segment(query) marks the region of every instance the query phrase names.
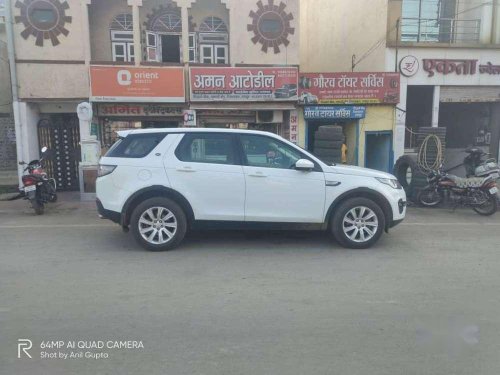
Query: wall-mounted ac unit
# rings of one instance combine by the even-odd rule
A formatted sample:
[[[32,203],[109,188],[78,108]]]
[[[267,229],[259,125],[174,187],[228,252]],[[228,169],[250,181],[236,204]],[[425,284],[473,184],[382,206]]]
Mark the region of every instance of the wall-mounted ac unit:
[[[256,116],[256,123],[282,123],[283,121],[283,111],[278,110],[272,111],[274,110],[265,110],[261,111],[257,111]]]

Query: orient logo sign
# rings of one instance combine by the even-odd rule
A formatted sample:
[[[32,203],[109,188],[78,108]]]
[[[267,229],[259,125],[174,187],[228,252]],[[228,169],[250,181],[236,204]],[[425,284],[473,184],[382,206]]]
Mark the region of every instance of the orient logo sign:
[[[90,70],[91,80],[91,101],[96,102],[157,102],[174,103],[185,102],[184,71],[182,67],[142,68],[137,68],[133,67],[129,68],[108,66],[91,66]]]

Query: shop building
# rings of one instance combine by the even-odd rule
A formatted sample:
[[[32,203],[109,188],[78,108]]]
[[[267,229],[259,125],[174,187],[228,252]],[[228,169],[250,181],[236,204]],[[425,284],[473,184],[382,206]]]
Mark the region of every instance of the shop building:
[[[305,148],[314,153],[315,149],[316,134],[321,126],[328,125],[342,126],[345,146],[347,148],[346,163],[391,172],[393,164],[393,130],[395,107],[399,101],[400,85],[400,78],[398,73],[354,73],[350,72],[338,73],[301,73],[299,80],[299,102],[302,106],[303,112],[305,138],[304,142]]]
[[[398,107],[399,111],[397,147],[399,151],[413,152],[418,145],[416,141],[422,128],[446,128],[445,168],[461,176],[465,171],[461,165],[465,155],[463,151],[470,146],[480,146],[494,158],[499,158],[500,121],[500,6],[495,2],[478,3],[470,1],[447,0],[442,2],[426,0],[414,1],[401,0],[391,2],[388,14],[388,34],[386,68],[396,65],[401,74],[401,102]]]
[[[358,0],[354,9],[352,2],[321,0],[301,0],[301,29],[299,93],[301,108],[299,112],[299,132],[300,144],[313,152],[314,144],[314,133],[320,125],[341,125],[344,131],[348,153],[346,158],[349,164],[390,171],[397,152],[394,148],[396,142],[397,108],[400,96],[399,75],[393,67],[387,68],[386,63],[384,36],[387,31],[383,20],[387,18],[388,0]]]
[[[289,121],[296,121],[297,81],[299,58],[299,1],[243,0],[56,0],[49,2],[42,0],[9,0],[7,4],[12,21],[13,49],[16,57],[14,67],[18,79],[19,95],[13,107],[21,129],[18,133],[18,159],[29,160],[38,158],[40,146],[46,145],[54,151],[53,161],[48,165],[49,172],[55,176],[61,189],[93,192],[98,158],[112,143],[117,129],[134,128],[191,126],[266,129],[282,135],[297,136],[297,125],[290,131]],[[222,97],[191,100],[190,69],[203,69],[213,67],[221,69],[227,77],[243,76],[239,93]],[[276,75],[274,82],[268,77],[279,68],[292,73],[289,86],[277,86],[283,78]]]

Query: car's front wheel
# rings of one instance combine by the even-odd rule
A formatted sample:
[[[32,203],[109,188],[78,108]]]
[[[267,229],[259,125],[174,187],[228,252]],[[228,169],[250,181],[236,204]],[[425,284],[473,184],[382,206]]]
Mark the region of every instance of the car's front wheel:
[[[339,205],[335,210],[331,226],[331,230],[336,240],[344,247],[355,249],[363,249],[368,248],[375,244],[382,234],[385,227],[385,217],[383,212],[379,205],[367,198],[353,198],[347,200]]]
[[[180,206],[173,201],[167,198],[158,197],[149,199],[139,204],[133,211],[130,224],[132,232],[137,242],[150,251],[163,251],[170,250],[178,246],[185,236],[187,227],[187,221],[185,213]]]

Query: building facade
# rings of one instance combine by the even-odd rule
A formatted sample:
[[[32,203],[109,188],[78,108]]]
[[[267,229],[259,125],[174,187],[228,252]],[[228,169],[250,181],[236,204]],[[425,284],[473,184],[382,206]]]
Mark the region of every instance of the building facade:
[[[388,6],[387,0],[359,0],[349,1],[301,0],[301,42],[300,65],[301,75],[311,79],[303,93],[303,118],[301,118],[301,141],[309,150],[314,152],[314,135],[320,125],[339,125],[343,127],[348,152],[347,163],[391,172],[394,160],[394,137],[396,122],[396,107],[400,100],[399,74],[395,69],[386,67],[385,37]],[[315,103],[312,107],[306,102]]]
[[[290,136],[290,120],[296,118],[298,68],[299,64],[299,0],[58,0],[49,2],[40,0],[7,1],[12,16],[15,62],[19,92],[17,107],[22,137],[18,146],[18,157],[27,160],[36,159],[41,145],[47,145],[55,155],[47,165],[55,177],[61,190],[78,190],[91,193],[94,188],[97,159],[116,139],[116,130],[134,128],[158,128],[188,126],[260,129],[274,132],[286,136]]]
[[[460,166],[464,156],[463,150],[469,146],[481,147],[495,158],[499,158],[500,126],[500,1],[479,2],[470,0],[446,0],[442,1],[426,0],[390,0],[389,4],[387,30],[386,69],[397,66],[401,74],[401,100],[397,128],[396,147],[398,154],[415,148],[419,129],[423,127],[446,128],[446,167]],[[453,173],[463,173],[463,166],[453,169]]]

